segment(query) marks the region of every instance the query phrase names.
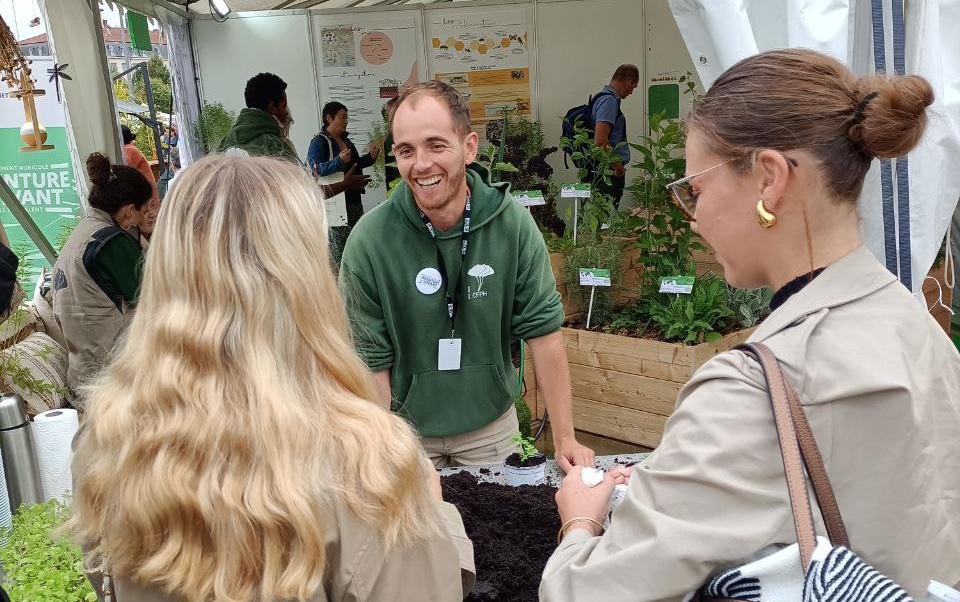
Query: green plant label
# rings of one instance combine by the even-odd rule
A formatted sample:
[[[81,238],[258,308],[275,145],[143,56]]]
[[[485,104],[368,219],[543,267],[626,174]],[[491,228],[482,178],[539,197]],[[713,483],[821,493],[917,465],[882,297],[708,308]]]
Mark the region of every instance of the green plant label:
[[[611,269],[589,268],[579,268],[579,278],[581,286],[603,286],[607,287],[611,286]]]
[[[562,185],[560,195],[563,198],[589,198],[591,195],[591,189],[590,184],[580,183],[574,184],[566,184]]]
[[[660,284],[659,293],[671,293],[688,294],[692,293],[693,286],[696,278],[692,276],[665,276],[660,278]]]
[[[546,201],[541,191],[539,190],[532,190],[528,191],[516,191],[512,193],[513,198],[522,205],[527,207],[545,205]]]

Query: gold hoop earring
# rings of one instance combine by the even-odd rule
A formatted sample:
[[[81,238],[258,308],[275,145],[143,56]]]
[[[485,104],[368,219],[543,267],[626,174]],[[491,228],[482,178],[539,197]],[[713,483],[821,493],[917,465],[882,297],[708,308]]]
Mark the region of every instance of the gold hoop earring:
[[[756,209],[757,219],[760,226],[764,228],[771,228],[776,222],[776,215],[767,210],[762,199],[760,199],[757,204]]]

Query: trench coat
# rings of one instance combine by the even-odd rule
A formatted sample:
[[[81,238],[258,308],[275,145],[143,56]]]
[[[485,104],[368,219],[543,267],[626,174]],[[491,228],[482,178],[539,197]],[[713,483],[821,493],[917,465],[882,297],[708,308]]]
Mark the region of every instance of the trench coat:
[[[862,246],[830,266],[766,318],[749,338],[771,347],[797,391],[821,451],[854,551],[882,572],[901,584],[917,599],[923,598],[929,578],[953,585],[960,582],[960,354],[923,306]],[[772,410],[760,365],[738,350],[718,355],[702,366],[680,392],[675,413],[668,420],[661,444],[631,476],[627,496],[615,511],[609,531],[596,538],[583,528],[570,531],[547,563],[540,587],[541,602],[621,600],[640,601],[679,600],[720,570],[738,565],[767,546],[793,544],[796,539]],[[826,535],[818,515],[818,533]]]

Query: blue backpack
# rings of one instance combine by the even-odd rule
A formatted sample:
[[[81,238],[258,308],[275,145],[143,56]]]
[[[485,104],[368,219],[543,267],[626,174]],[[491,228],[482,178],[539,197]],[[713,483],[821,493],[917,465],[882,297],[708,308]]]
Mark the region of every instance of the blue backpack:
[[[586,129],[589,133],[589,137],[592,142],[595,126],[593,119],[593,106],[602,95],[607,94],[612,96],[617,100],[618,116],[620,112],[620,98],[613,92],[609,90],[604,90],[589,97],[587,103],[569,109],[563,117],[561,137],[573,140],[575,135],[575,128],[580,127]],[[567,157],[572,157],[572,153],[583,149],[575,147],[564,149],[564,165],[568,168]],[[576,160],[572,161],[576,167],[581,167]]]

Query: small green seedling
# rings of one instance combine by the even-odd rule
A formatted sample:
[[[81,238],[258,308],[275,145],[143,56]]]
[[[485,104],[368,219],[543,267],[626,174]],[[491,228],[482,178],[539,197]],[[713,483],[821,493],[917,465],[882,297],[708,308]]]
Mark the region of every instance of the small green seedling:
[[[524,461],[540,453],[539,450],[535,447],[533,437],[517,432],[512,439],[515,444],[521,461]]]

